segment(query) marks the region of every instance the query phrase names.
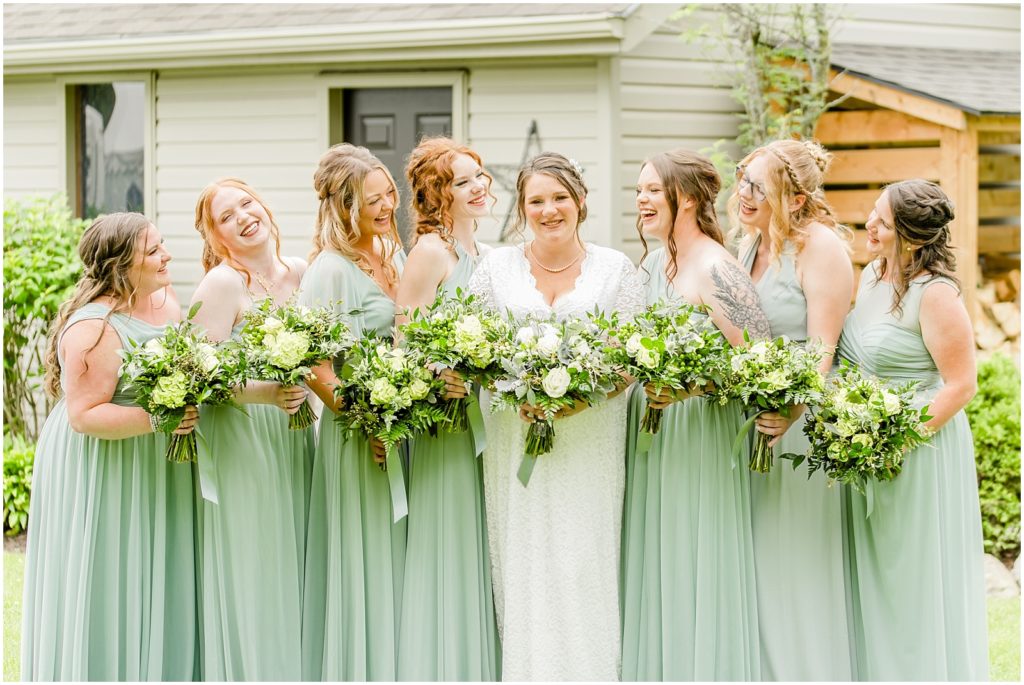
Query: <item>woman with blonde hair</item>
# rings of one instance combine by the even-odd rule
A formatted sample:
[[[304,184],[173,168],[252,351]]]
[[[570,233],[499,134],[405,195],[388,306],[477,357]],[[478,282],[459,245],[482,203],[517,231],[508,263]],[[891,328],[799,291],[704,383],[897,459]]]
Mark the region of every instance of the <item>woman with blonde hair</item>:
[[[913,179],[888,186],[878,198],[866,224],[868,253],[876,259],[863,270],[854,308],[847,318],[839,342],[838,357],[860,365],[866,372],[896,382],[917,381],[916,406],[927,405],[931,419],[924,425],[934,433],[929,443],[906,453],[902,473],[890,483],[869,483],[869,496],[847,490],[844,506],[855,679],[865,681],[985,681],[988,677],[983,542],[973,441],[964,408],[978,389],[971,323],[956,280],[949,225],[954,217],[954,207],[938,184]]]
[[[411,440],[407,563],[399,642],[398,679],[421,681],[492,681],[498,679],[498,641],[493,605],[483,489],[482,459],[476,457],[485,437],[470,429],[457,433],[438,428],[437,436],[423,435]],[[478,220],[488,215],[494,199],[490,192],[491,179],[476,152],[447,138],[426,138],[412,151],[406,169],[410,187],[416,238],[405,265],[398,290],[399,322],[403,322],[412,309],[429,307],[439,292],[451,297],[459,289],[468,294],[469,280],[486,248],[473,238]],[[465,381],[452,371],[444,371],[448,398],[467,396]]]
[[[204,680],[297,680],[301,678],[301,607],[305,546],[306,515],[314,436],[312,428],[289,430],[289,415],[296,412],[308,393],[302,388],[252,380],[235,394],[246,410],[228,407],[202,407],[200,425],[205,439],[199,443],[200,485],[197,504],[202,513],[199,531],[202,636],[202,676]],[[307,264],[300,258],[280,256],[280,231],[268,206],[248,184],[238,178],[221,178],[202,190],[195,208],[195,227],[204,240],[203,266],[206,271],[191,300],[200,306],[194,320],[216,341],[239,339],[247,310],[266,297],[281,305],[295,293]]]
[[[406,542],[406,519],[394,523],[388,477],[377,465],[385,457],[381,443],[357,434],[349,434],[331,416],[340,406],[333,393],[343,361],[339,358],[321,363],[307,384],[325,404],[313,466],[303,605],[303,680],[396,680],[398,623],[401,613]],[[300,303],[310,306],[333,306],[341,313],[360,310],[348,320],[355,335],[371,332],[388,339],[393,336],[397,292],[404,259],[399,240],[394,211],[398,204],[397,187],[386,167],[365,148],[341,143],[322,156],[312,182],[319,201],[311,262],[302,281]]]
[[[623,680],[760,680],[753,550],[751,538],[747,457],[733,455],[733,442],[743,422],[743,408],[736,400],[722,406],[705,398],[701,387],[679,392],[647,386],[632,393],[629,410],[626,505],[623,539]],[[710,160],[696,152],[678,148],[649,158],[642,166],[636,185],[637,229],[646,251],[640,268],[647,275],[646,300],[650,304],[660,301],[710,307],[707,315],[733,346],[743,344],[745,330],[753,340],[769,336],[768,323],[748,274],[724,246],[714,203],[720,188],[720,177]],[[646,405],[664,410],[661,428],[646,448],[638,445],[638,425]],[[647,254],[647,239],[656,238],[663,246]]]
[[[832,155],[814,141],[778,140],[752,151],[737,167],[735,188],[728,204],[734,233],[741,234],[740,259],[754,281],[773,335],[822,345],[825,353],[819,369],[826,374],[832,366],[834,350],[853,295],[853,271],[847,247],[851,231],[838,222],[824,197],[823,184]],[[828,488],[822,471],[809,480],[806,465],[794,471],[788,462],[777,459],[769,473],[751,473],[751,502],[763,678],[770,680],[850,680],[851,673],[844,587],[839,488]],[[787,415],[770,411],[757,418],[757,429],[771,436],[776,455],[807,452],[808,442],[802,432],[805,406],[792,406]]]
[[[170,290],[169,256],[158,229],[141,213],[116,213],[97,218],[84,233],[77,247],[84,269],[71,298],[62,305],[47,338],[45,391],[59,399],[46,421],[37,443],[26,558],[21,653],[21,680],[124,681],[194,680],[200,675],[196,601],[192,468],[166,460],[168,436],[155,430],[156,420],[139,407],[119,376],[120,349],[161,336],[166,326],[180,320],[180,310]],[[175,433],[190,433],[199,415],[189,406]]]

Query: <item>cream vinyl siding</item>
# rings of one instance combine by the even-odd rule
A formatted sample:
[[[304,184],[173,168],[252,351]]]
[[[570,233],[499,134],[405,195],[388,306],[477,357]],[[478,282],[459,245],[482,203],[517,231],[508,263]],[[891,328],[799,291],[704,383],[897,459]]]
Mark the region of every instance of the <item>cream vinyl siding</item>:
[[[915,47],[1010,51],[1020,51],[1021,41],[1020,33],[1021,19],[1020,4],[987,4],[965,3],[941,4],[860,4],[851,3],[840,6],[841,18],[833,32],[833,42],[892,45]]]
[[[4,109],[3,165],[4,169],[4,197],[19,198],[38,194],[47,195],[63,190],[60,165],[64,162],[61,148],[65,118],[58,108],[58,87],[54,77],[38,80],[6,80],[3,87]]]
[[[161,72],[156,82],[156,221],[175,260],[172,267],[175,285],[182,300],[188,298],[203,273],[201,265],[202,242],[194,227],[194,208],[200,192],[207,183],[223,176],[237,176],[253,186],[269,206],[282,232],[282,255],[307,257],[318,203],[311,182],[321,151],[318,134],[320,104],[312,73],[211,75]]]

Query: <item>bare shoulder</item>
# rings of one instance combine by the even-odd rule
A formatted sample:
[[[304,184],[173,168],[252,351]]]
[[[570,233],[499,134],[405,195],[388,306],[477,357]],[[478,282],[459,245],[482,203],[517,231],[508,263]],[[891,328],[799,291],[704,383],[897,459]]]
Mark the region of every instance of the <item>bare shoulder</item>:
[[[450,246],[436,233],[429,233],[420,235],[409,252],[409,259],[421,259],[426,258],[435,259],[445,254],[450,254]],[[423,257],[417,257],[417,255],[423,255]]]
[[[303,276],[309,264],[302,257],[288,256],[283,256],[282,258],[287,267],[295,272],[300,279]]]
[[[812,222],[806,229],[806,238],[803,249],[804,253],[818,257],[824,257],[838,255],[847,256],[847,243],[834,231],[819,222]]]
[[[209,270],[203,277],[197,287],[197,291],[213,289],[219,294],[242,294],[245,290],[245,276],[228,265],[223,263]]]
[[[948,311],[948,308],[964,308],[959,290],[953,282],[944,278],[931,281],[925,285],[921,301],[922,310],[929,309]]]
[[[119,349],[121,345],[120,338],[113,326],[102,319],[84,319],[74,323],[66,328],[60,339],[60,345],[65,354],[66,359],[68,351],[86,351],[95,345],[96,349],[105,350]]]

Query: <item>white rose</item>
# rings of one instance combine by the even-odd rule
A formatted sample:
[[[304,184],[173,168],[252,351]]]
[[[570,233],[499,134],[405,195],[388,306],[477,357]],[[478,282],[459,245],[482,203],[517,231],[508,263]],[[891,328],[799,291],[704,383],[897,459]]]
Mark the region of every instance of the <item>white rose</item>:
[[[285,327],[284,326],[283,322],[276,318],[269,315],[260,327],[261,330],[268,334],[273,334]]]
[[[574,347],[574,351],[578,356],[583,357],[589,355],[591,352],[591,347],[586,341],[581,339]]]
[[[147,352],[159,356],[164,356],[167,352],[160,339],[154,338],[147,342],[144,347]]]
[[[422,380],[416,378],[409,386],[409,394],[413,400],[423,400],[429,393],[430,388],[429,384]]]
[[[556,333],[553,332],[547,333],[537,341],[537,348],[542,354],[549,355],[556,353],[561,343],[561,339]]]
[[[651,369],[656,368],[660,363],[660,353],[653,349],[641,348],[636,356],[637,362],[641,365]]]
[[[200,344],[198,354],[203,370],[209,373],[213,372],[219,365],[219,361],[217,357],[215,349],[210,344]]]
[[[567,370],[561,367],[556,367],[548,372],[542,382],[542,387],[549,397],[554,398],[558,398],[564,395],[569,385],[571,379]]]
[[[888,391],[882,390],[885,412],[888,417],[896,414],[900,411],[900,400],[898,396]]]
[[[370,399],[371,403],[383,406],[392,404],[398,396],[398,391],[387,379],[379,378],[372,383]]]
[[[468,315],[461,320],[454,323],[454,328],[456,333],[466,335],[472,337],[477,337],[483,334],[483,330],[482,325],[478,317],[474,315]]]
[[[531,326],[527,326],[519,329],[516,335],[516,342],[522,344],[527,344],[531,342],[535,339],[535,332]]]
[[[630,357],[635,358],[642,347],[642,336],[638,333],[634,333],[628,340],[626,343],[626,350]]]

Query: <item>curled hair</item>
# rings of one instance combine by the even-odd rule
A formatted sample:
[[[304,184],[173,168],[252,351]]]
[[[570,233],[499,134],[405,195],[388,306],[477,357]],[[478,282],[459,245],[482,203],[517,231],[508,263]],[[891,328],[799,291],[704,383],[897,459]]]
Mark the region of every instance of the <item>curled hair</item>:
[[[578,214],[577,230],[587,217],[587,208],[585,202],[588,190],[584,180],[582,170],[578,164],[563,155],[553,152],[542,152],[526,162],[520,170],[516,181],[516,214],[512,230],[522,238],[526,222],[525,203],[526,199],[525,192],[526,184],[532,176],[539,173],[547,175],[554,179],[568,192],[576,207]]]
[[[122,212],[105,215],[98,218],[85,230],[78,244],[78,253],[83,266],[83,272],[70,298],[62,304],[48,332],[44,359],[45,373],[44,388],[49,398],[56,399],[61,395],[61,371],[58,353],[59,340],[68,320],[77,310],[101,296],[110,296],[115,304],[103,319],[105,325],[112,313],[132,311],[136,303],[137,289],[128,278],[139,249],[139,238],[152,223],[143,214]],[[98,345],[103,334],[102,329],[95,342],[83,354],[83,358]]]
[[[453,195],[450,187],[454,177],[452,166],[457,156],[465,155],[473,159],[480,167],[488,182],[486,194],[493,202],[495,198],[490,189],[493,177],[484,170],[481,157],[469,147],[459,144],[447,137],[423,138],[410,155],[405,171],[411,190],[411,204],[415,217],[415,232],[417,236],[433,233],[438,234],[451,250],[455,250],[455,241],[452,235],[454,220],[451,214]]]
[[[712,161],[699,153],[683,148],[678,148],[649,157],[641,166],[651,165],[659,176],[671,213],[671,224],[674,228],[678,214],[681,196],[692,198],[696,204],[696,222],[700,231],[720,244],[724,241],[715,206],[715,201],[721,188],[721,179]],[[668,279],[673,280],[677,273],[676,258],[678,251],[675,241],[674,230],[670,229],[666,246],[670,257]],[[648,253],[649,248],[642,231],[642,221],[638,215],[636,225],[644,250],[641,263]]]
[[[359,225],[365,181],[371,171],[380,170],[385,174],[396,193],[395,210],[398,206],[398,188],[386,166],[366,148],[345,143],[331,147],[321,158],[313,177],[313,186],[318,198],[319,206],[310,261],[326,249],[334,250],[347,258],[372,277],[375,272],[366,258],[355,246],[363,236]],[[390,219],[389,241],[381,238],[384,278],[390,285],[397,281],[398,275],[392,259],[401,246],[394,210]]]
[[[798,252],[803,249],[808,235],[807,227],[815,221],[834,231],[848,246],[853,237],[851,229],[839,222],[825,198],[823,186],[833,156],[817,142],[786,139],[774,141],[756,149],[746,156],[737,167],[737,179],[741,176],[747,166],[757,158],[763,157],[765,173],[764,186],[765,198],[771,210],[768,234],[770,260],[774,262],[778,259],[787,240],[794,244]],[[741,233],[752,235],[758,231],[756,226],[743,224],[739,215],[739,185],[737,182],[728,202],[728,213],[732,226],[729,238],[738,238]],[[803,194],[805,201],[796,211],[789,212],[790,197]]]
[[[195,228],[204,240],[202,263],[204,271],[208,272],[223,261],[244,275],[247,285],[251,285],[252,276],[248,270],[234,259],[226,245],[221,241],[216,229],[217,217],[213,216],[212,203],[218,191],[226,187],[236,188],[247,194],[265,210],[270,222],[269,228],[275,247],[275,254],[278,261],[285,265],[286,269],[291,270],[281,257],[280,248],[280,230],[269,207],[251,186],[240,179],[233,177],[223,177],[209,184],[201,192],[195,208]]]
[[[902,303],[912,279],[922,273],[928,273],[935,277],[946,277],[960,287],[959,281],[954,275],[956,260],[950,245],[951,237],[949,225],[954,218],[954,205],[938,184],[926,180],[914,179],[891,184],[884,189],[894,218],[895,246],[897,255],[902,255],[906,249],[911,251],[910,259],[903,265],[894,264],[894,291],[891,312],[902,316]],[[880,262],[879,277],[885,277],[890,266],[887,259],[883,257]]]

